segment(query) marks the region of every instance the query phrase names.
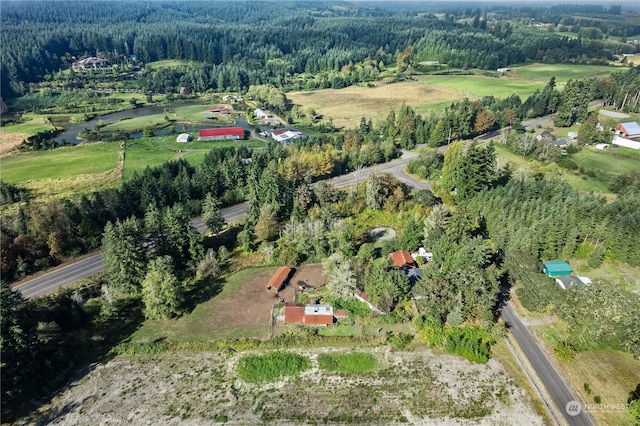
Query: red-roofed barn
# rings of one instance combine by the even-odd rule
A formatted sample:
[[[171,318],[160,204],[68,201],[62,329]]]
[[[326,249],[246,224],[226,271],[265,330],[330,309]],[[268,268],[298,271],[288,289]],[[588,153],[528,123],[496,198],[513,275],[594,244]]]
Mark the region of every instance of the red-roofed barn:
[[[228,127],[226,128],[222,128],[204,129],[199,131],[198,141],[221,140],[229,139],[238,140],[244,139],[244,129],[241,127]]]
[[[266,286],[267,290],[273,289],[277,292],[281,290],[286,284],[292,274],[293,269],[285,266],[281,266],[276,272],[269,281]]]

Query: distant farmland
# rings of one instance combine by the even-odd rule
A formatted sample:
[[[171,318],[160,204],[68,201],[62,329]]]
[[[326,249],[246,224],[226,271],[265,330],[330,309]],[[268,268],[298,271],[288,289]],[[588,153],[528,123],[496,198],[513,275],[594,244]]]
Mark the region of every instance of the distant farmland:
[[[326,117],[332,117],[335,127],[356,128],[362,116],[375,121],[384,119],[392,108],[397,108],[404,102],[423,115],[431,113],[440,114],[451,102],[466,98],[477,99],[486,96],[505,98],[515,93],[524,100],[538,89],[542,89],[554,75],[560,86],[570,79],[604,76],[616,71],[622,71],[626,69],[604,66],[552,64],[532,64],[515,68],[510,74],[493,77],[482,75],[466,75],[462,76],[442,75],[428,75],[417,77],[418,81],[408,81],[383,85],[373,88],[354,86],[342,89],[331,89],[291,92],[286,95],[292,102],[305,108],[311,107],[318,113]]]
[[[329,89],[310,91],[287,92],[287,97],[293,102],[304,107],[310,107],[323,116],[333,118],[333,122],[336,127],[356,128],[363,116],[374,121],[384,119],[392,108],[398,108],[404,103],[423,112],[428,111],[431,104],[437,112],[442,109],[442,103],[465,98],[462,94],[448,88],[411,81],[393,83],[371,88],[367,87],[354,86],[342,89]]]

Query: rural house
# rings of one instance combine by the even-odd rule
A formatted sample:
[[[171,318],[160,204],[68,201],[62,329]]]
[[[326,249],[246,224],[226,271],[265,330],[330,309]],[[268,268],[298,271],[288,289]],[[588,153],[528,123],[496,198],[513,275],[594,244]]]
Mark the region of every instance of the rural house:
[[[636,122],[628,122],[626,123],[621,123],[617,128],[620,134],[626,137],[630,137],[632,138],[636,137],[640,137],[640,125]]]
[[[236,140],[240,140],[244,139],[244,129],[240,127],[229,127],[225,128],[221,128],[205,129],[199,131],[198,141],[224,140],[229,139]]]
[[[255,118],[259,120],[263,120],[268,119],[270,118],[269,114],[265,111],[261,109],[257,108],[259,109],[255,109],[254,114]]]
[[[109,65],[107,61],[103,59],[95,57],[89,57],[72,63],[72,67],[74,70],[87,69],[97,69],[105,67]]]
[[[326,326],[334,323],[334,317],[333,306],[326,304],[308,304],[304,306],[298,305],[286,305],[284,309],[284,323],[301,323],[307,325]]]
[[[281,129],[279,130],[275,130],[271,133],[271,137],[278,142],[285,144],[289,143],[294,139],[301,137],[304,134],[301,132],[295,131],[288,129]]]
[[[543,262],[543,271],[547,276],[552,277],[557,277],[566,275],[570,275],[573,271],[569,264],[567,262],[559,260],[552,260]]]
[[[555,277],[555,282],[561,289],[566,290],[575,286],[580,285],[589,285],[593,282],[587,277],[584,277],[567,275],[563,275]]]
[[[267,290],[272,290],[272,288],[276,292],[280,291],[286,285],[288,281],[295,271],[294,269],[284,266],[279,268],[266,285]]]
[[[392,253],[387,256],[392,259],[394,267],[398,268],[402,268],[407,266],[410,267],[414,267],[417,265],[411,255],[408,251],[397,251]]]

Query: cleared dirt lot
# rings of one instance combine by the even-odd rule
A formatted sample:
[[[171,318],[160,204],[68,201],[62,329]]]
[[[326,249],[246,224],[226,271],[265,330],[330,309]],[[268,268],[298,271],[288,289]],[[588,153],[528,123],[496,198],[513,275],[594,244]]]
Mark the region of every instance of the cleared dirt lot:
[[[162,339],[169,342],[196,341],[215,339],[258,338],[269,338],[271,313],[273,305],[279,302],[279,298],[284,298],[286,303],[294,302],[295,298],[294,290],[300,281],[317,288],[325,283],[321,264],[299,265],[286,288],[277,295],[272,291],[267,291],[266,284],[277,269],[277,267],[246,269],[227,278],[221,285],[219,292],[196,306],[193,311],[175,320],[161,321],[146,321],[141,328],[133,334],[132,342],[147,342]]]
[[[493,360],[485,365],[472,364],[457,356],[436,353],[419,347],[410,352],[395,352],[386,347],[357,349],[372,354],[378,359],[379,369],[370,372],[350,374],[330,373],[320,369],[317,362],[317,355],[324,352],[351,352],[351,348],[316,348],[293,351],[310,357],[313,368],[296,377],[269,384],[250,384],[239,379],[235,372],[235,364],[246,353],[188,353],[131,356],[120,356],[106,364],[98,366],[54,397],[50,404],[23,420],[23,424],[94,425],[124,424],[205,425],[225,423],[233,425],[266,424],[334,424],[338,423],[390,425],[397,424],[432,425],[543,425],[542,420],[535,414],[522,390],[516,388],[502,366]]]

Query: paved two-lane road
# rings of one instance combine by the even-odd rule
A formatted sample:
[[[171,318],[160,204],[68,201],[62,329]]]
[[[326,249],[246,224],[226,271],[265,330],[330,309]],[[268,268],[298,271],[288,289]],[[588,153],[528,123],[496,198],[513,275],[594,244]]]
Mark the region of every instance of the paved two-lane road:
[[[61,287],[67,287],[75,282],[103,271],[106,266],[102,253],[98,253],[81,259],[73,263],[54,270],[18,286],[14,288],[20,291],[24,297],[31,298],[46,295],[54,292]],[[233,222],[243,218],[247,212],[248,206],[245,202],[221,210],[227,223]],[[207,229],[201,218],[192,219],[192,224],[199,232],[203,232]]]
[[[506,323],[511,334],[512,334],[550,396],[565,420],[570,426],[588,426],[594,424],[590,417],[582,408],[578,414],[574,411],[570,414],[567,409],[567,405],[574,401],[580,401],[572,389],[565,381],[548,358],[546,354],[540,347],[538,343],[514,311],[510,303],[506,303],[501,309],[502,316]]]
[[[50,294],[62,287],[67,287],[75,282],[105,270],[103,254],[99,253],[84,258],[35,278],[13,288],[20,291],[24,297],[31,298]],[[358,178],[360,182],[365,181],[372,172],[389,172],[408,185],[421,189],[429,189],[430,185],[412,178],[404,173],[403,169],[411,159],[418,155],[411,152],[404,152],[401,157],[392,161],[363,169],[358,172]],[[245,202],[221,210],[228,224],[246,217],[248,206]],[[345,175],[326,180],[334,186],[346,186],[355,184],[355,173]],[[203,232],[207,229],[201,218],[192,219],[192,224],[199,232]]]

